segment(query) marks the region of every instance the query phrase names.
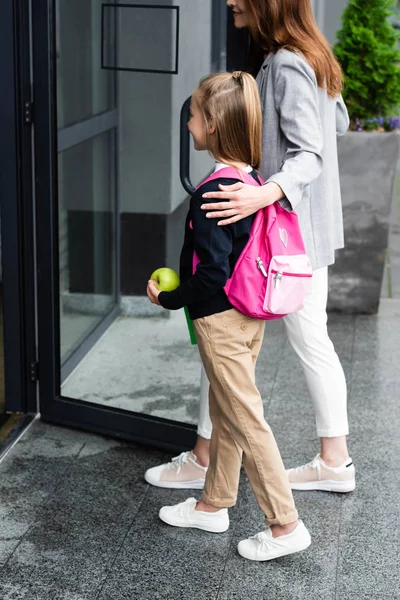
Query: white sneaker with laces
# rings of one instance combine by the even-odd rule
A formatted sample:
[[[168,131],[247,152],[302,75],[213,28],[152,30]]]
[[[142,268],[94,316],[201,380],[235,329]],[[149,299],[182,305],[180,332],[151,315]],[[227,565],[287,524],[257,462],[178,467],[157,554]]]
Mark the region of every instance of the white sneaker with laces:
[[[168,463],[148,469],[145,474],[145,479],[148,483],[157,487],[177,489],[203,489],[207,471],[207,467],[198,464],[196,455],[191,451],[187,451],[174,458]]]
[[[238,553],[245,558],[255,561],[266,561],[274,559],[304,550],[311,545],[311,537],[303,522],[299,520],[299,523],[291,533],[286,535],[274,538],[270,528],[242,541],[238,543]]]
[[[296,468],[289,469],[287,472],[292,490],[316,490],[347,493],[355,490],[355,469],[351,457],[339,467],[329,467],[321,458],[319,454],[311,462]]]
[[[214,533],[221,533],[226,531],[229,527],[229,517],[227,508],[220,509],[219,511],[212,513],[194,510],[197,504],[196,498],[188,498],[185,502],[172,506],[165,506],[160,509],[159,516],[162,521],[173,526],[187,528],[195,528]]]

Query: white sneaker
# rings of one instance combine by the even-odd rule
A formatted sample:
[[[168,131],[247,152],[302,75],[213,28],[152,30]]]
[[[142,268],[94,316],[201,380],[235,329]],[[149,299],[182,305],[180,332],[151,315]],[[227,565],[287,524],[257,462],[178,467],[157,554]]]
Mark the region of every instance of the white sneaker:
[[[275,538],[273,537],[271,529],[263,531],[245,540],[238,543],[238,553],[245,558],[255,561],[265,561],[274,559],[304,550],[311,545],[311,537],[303,522],[301,520],[296,528],[289,534]]]
[[[166,506],[161,508],[159,512],[160,519],[166,523],[173,526],[187,528],[194,528],[215,533],[221,533],[226,531],[229,527],[229,517],[227,508],[220,509],[218,512],[211,513],[195,510],[197,502],[195,498],[188,498],[185,502],[172,506]]]
[[[346,493],[355,490],[355,469],[351,457],[340,466],[335,468],[327,466],[318,454],[311,462],[296,468],[289,469],[287,472],[292,490],[315,490]]]
[[[148,469],[145,474],[145,480],[150,484],[159,487],[177,489],[203,489],[207,471],[207,467],[203,467],[197,463],[197,457],[190,451],[181,453],[178,457],[173,458],[171,462],[155,467]]]

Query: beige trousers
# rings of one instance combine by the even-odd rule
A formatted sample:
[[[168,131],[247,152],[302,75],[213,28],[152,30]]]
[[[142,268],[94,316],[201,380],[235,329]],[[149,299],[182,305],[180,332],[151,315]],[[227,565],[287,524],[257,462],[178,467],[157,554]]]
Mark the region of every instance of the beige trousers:
[[[232,507],[236,504],[242,456],[246,473],[261,509],[264,513],[268,524],[285,524],[295,521],[298,517],[288,479],[273,433],[264,418],[262,400],[255,383],[255,366],[262,342],[265,322],[245,316],[235,309],[194,320],[194,325],[200,353],[210,384],[209,400],[211,421],[213,428],[210,447],[210,461],[203,493],[203,501],[218,507]]]

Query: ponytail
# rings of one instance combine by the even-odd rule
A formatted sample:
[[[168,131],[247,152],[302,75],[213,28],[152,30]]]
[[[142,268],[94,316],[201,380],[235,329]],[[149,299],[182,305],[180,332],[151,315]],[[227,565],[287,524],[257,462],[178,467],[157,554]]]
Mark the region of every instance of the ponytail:
[[[198,103],[205,120],[207,140],[207,145],[215,159],[228,164],[232,162],[243,162],[250,165],[257,170],[260,166],[261,162],[262,130],[262,115],[258,87],[254,79],[250,74],[240,71],[236,71],[232,73],[219,73],[208,76],[201,81],[197,91]],[[212,129],[213,133],[208,132]]]

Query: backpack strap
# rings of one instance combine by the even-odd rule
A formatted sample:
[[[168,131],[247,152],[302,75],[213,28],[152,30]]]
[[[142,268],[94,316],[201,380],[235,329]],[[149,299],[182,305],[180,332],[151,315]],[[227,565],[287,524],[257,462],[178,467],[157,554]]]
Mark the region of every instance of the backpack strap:
[[[238,179],[244,183],[256,186],[257,183],[250,173],[248,173],[241,169],[237,169],[233,167],[225,167],[213,173],[209,177],[199,184],[199,186],[195,189],[199,189],[203,185],[208,182],[213,180],[222,178],[233,179]],[[258,176],[259,181],[259,185],[264,185],[262,179]]]

